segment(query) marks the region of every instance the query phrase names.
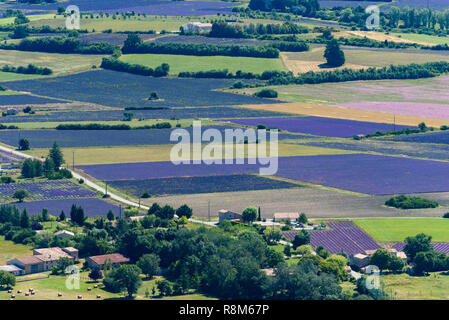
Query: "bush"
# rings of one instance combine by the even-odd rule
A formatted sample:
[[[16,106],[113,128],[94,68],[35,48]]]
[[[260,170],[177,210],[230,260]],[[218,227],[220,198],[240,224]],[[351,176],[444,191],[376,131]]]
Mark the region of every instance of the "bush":
[[[409,197],[404,195],[400,195],[391,198],[385,202],[386,206],[398,208],[403,209],[416,209],[431,208],[435,208],[439,206],[438,202],[431,200],[426,199],[419,197]]]
[[[278,96],[278,95],[277,91],[270,89],[263,89],[253,94],[257,97],[264,98],[277,98]]]

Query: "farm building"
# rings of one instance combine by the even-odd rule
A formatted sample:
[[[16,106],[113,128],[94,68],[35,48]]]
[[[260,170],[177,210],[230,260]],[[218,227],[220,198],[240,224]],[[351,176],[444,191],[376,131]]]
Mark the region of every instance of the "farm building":
[[[58,231],[54,233],[54,236],[59,238],[62,239],[73,237],[76,235],[72,232],[65,230],[60,230],[62,231]]]
[[[108,262],[112,264],[114,266],[118,266],[122,264],[127,263],[131,260],[121,254],[115,253],[117,254],[108,254],[104,255],[92,256],[85,259],[87,263],[90,268],[94,268],[96,267],[101,268]]]
[[[0,271],[5,271],[11,273],[16,276],[22,274],[22,269],[16,266],[12,265],[3,265],[5,266],[0,266]]]
[[[299,217],[299,213],[297,212],[291,212],[289,213],[274,213],[273,220],[278,222],[281,221],[296,221]]]
[[[365,254],[359,253],[350,257],[350,264],[358,267],[361,268],[366,266],[369,265],[370,260],[370,256],[369,256]]]
[[[17,268],[21,269],[21,273],[17,271],[18,274],[25,274],[43,272],[48,271],[54,266],[56,266],[60,258],[65,257],[77,262],[78,256],[78,250],[70,247],[66,248],[52,247],[54,248],[33,249],[33,256],[24,257],[11,260],[7,262],[7,265],[14,266]]]
[[[220,223],[225,220],[242,220],[242,216],[241,214],[230,211],[228,210],[222,209],[218,211],[219,219],[219,223]]]
[[[208,23],[194,22],[190,22],[184,25],[183,26],[184,32],[187,33],[202,34],[209,33],[212,29],[212,24]]]

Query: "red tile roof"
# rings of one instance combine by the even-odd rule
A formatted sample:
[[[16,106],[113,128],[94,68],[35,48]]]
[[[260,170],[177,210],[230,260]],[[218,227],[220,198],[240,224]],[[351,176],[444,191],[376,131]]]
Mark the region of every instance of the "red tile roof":
[[[88,257],[92,260],[97,264],[100,265],[104,265],[106,261],[107,260],[111,260],[109,261],[113,264],[120,263],[126,263],[130,261],[130,259],[126,257],[121,254],[115,253],[117,254],[111,254],[94,256]]]

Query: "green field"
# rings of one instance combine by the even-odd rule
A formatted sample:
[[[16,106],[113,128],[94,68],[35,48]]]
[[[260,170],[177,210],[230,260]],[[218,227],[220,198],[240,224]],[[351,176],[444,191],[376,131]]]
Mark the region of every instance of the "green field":
[[[408,300],[449,300],[449,275],[442,273],[432,273],[428,276],[422,276],[418,277],[409,275],[404,273],[405,274],[395,274],[381,275],[381,280],[384,285],[385,290],[393,299]]]
[[[2,265],[6,264],[6,262],[15,258],[27,256],[28,255],[32,255],[32,248],[29,246],[19,244],[15,244],[11,241],[4,240],[4,236],[0,236],[0,265]]]
[[[36,280],[17,282],[13,291],[16,300],[77,300],[77,296],[81,295],[84,300],[97,300],[97,295],[101,295],[101,299],[125,299],[124,294],[120,294],[112,293],[105,290],[101,282],[93,282],[88,277],[88,272],[80,272],[80,285],[79,289],[69,289],[66,285],[66,276],[62,275],[51,275],[47,279],[47,273],[28,275],[26,277],[31,277]],[[152,296],[152,290],[156,285],[156,281],[162,279],[162,277],[156,277],[151,280],[143,280],[142,284],[134,298],[138,300],[145,299],[180,300],[211,300],[216,299],[197,293],[193,292],[189,294],[178,296],[173,296],[160,298],[156,287],[156,296]],[[10,294],[5,290],[0,290],[0,300],[10,300]],[[31,288],[36,292],[35,295],[29,295],[28,297],[23,294]],[[94,288],[94,285],[98,285],[98,288]],[[147,291],[149,295],[147,299],[146,295]],[[20,294],[16,291],[22,290]],[[59,292],[62,296],[58,297]],[[87,288],[91,288],[90,292]]]
[[[392,35],[402,38],[407,40],[414,41],[429,43],[429,45],[434,44],[443,44],[448,43],[449,45],[449,37],[441,37],[429,35],[412,33],[393,33]]]
[[[102,55],[92,55],[70,54],[46,53],[9,50],[0,50],[0,67],[6,64],[14,66],[26,66],[29,64],[33,64],[39,67],[47,67],[53,70],[53,75],[60,75],[85,71],[87,71],[91,69],[93,65],[99,66],[101,63]],[[37,75],[28,75],[12,73],[0,72],[0,81],[14,80],[34,78],[43,76]]]
[[[393,218],[391,219],[357,219],[353,221],[377,241],[382,242],[397,242],[404,241],[405,238],[409,236],[415,236],[416,234],[423,233],[432,236],[432,241],[439,242],[449,242],[449,219],[438,218],[432,219],[421,218],[411,219],[413,218],[407,219]]]
[[[9,81],[22,80],[33,79],[41,77],[44,77],[40,75],[27,74],[23,74],[8,72],[1,72],[0,70],[0,81]],[[6,95],[11,94],[11,92],[7,93],[6,92],[2,92],[2,94]]]
[[[191,72],[227,69],[233,73],[239,70],[246,72],[250,72],[259,74],[268,70],[276,70],[285,71],[286,69],[281,59],[261,58],[239,57],[213,56],[201,56],[179,55],[151,54],[132,54],[120,56],[120,60],[130,63],[143,65],[154,68],[164,63],[168,63],[170,66],[170,74],[176,75],[180,72],[190,71]]]
[[[39,15],[30,15],[26,17],[31,21],[37,21],[47,19],[52,19],[55,17],[62,17],[52,14],[43,14]],[[4,18],[0,19],[0,26],[2,26],[14,23],[15,17],[7,17],[9,18]]]

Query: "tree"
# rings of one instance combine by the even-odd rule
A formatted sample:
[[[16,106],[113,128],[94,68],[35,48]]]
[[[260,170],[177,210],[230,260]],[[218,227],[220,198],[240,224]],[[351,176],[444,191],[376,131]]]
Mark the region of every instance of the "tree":
[[[85,220],[84,210],[81,206],[79,207],[74,204],[73,204],[71,208],[70,216],[72,222],[81,226],[84,224]]]
[[[433,246],[431,245],[431,241],[432,237],[430,236],[425,235],[424,233],[421,233],[413,237],[407,237],[405,240],[406,243],[403,249],[407,256],[410,261],[414,261],[415,256],[419,252],[424,252],[431,251],[433,250]]]
[[[336,39],[332,39],[327,43],[324,55],[327,61],[327,65],[331,66],[332,67],[339,67],[345,64],[345,56],[343,51],[341,50],[339,45]]]
[[[299,217],[298,218],[298,223],[304,224],[308,222],[308,221],[307,217],[305,213],[301,213]]]
[[[160,296],[169,296],[172,294],[173,290],[170,284],[167,280],[159,280],[161,281],[157,281],[156,283]]]
[[[264,232],[265,237],[268,244],[275,244],[281,240],[282,236],[282,232],[278,229],[267,228]]]
[[[113,221],[115,218],[114,214],[112,210],[109,210],[107,214],[107,218],[109,221]]]
[[[28,196],[28,192],[26,190],[22,189],[18,189],[14,192],[13,197],[14,199],[18,199],[19,202],[23,202],[23,199]]]
[[[26,151],[24,150],[29,150],[30,148],[30,144],[28,139],[24,138],[23,138],[19,140],[19,150]]]
[[[64,272],[69,266],[74,265],[74,263],[72,259],[68,257],[60,257],[57,263],[58,269],[62,272]]]
[[[171,206],[167,205],[166,205],[163,207],[155,213],[155,215],[162,219],[166,219],[168,220],[173,219],[175,212],[175,211]]]
[[[49,153],[49,158],[51,158],[53,162],[55,171],[58,171],[61,166],[64,162],[64,160],[62,152],[59,147],[56,141],[55,141]]]
[[[127,38],[124,42],[124,44],[122,49],[123,53],[126,53],[128,51],[138,48],[142,43],[142,39],[135,33],[129,33]]]
[[[103,275],[100,269],[101,268],[96,267],[92,269],[88,276],[91,279],[95,281],[99,281],[98,280],[103,278]]]
[[[55,170],[55,166],[53,161],[52,159],[47,157],[44,162],[43,169],[44,176],[48,178],[52,176],[53,175]]]
[[[183,217],[183,216],[187,218],[188,220],[192,215],[192,209],[185,204],[184,204],[176,210],[176,215],[179,217]]]
[[[257,216],[257,209],[253,207],[247,207],[242,213],[242,218],[245,222],[249,222],[250,223],[256,220]]]
[[[133,294],[137,293],[139,287],[141,286],[142,282],[140,275],[142,271],[138,266],[134,265],[122,265],[116,269],[112,276],[115,282],[117,282],[120,288],[127,291],[129,299]]]
[[[0,270],[0,286],[5,286],[8,288],[15,286],[16,282],[16,277],[12,274],[6,271]]]
[[[33,162],[31,159],[26,159],[23,163],[22,165],[21,174],[24,178],[31,178],[35,177],[35,174]]]
[[[160,272],[160,266],[159,268],[160,260],[159,256],[158,256],[154,254],[145,254],[137,261],[137,265],[147,277],[151,279],[152,277]]]
[[[30,227],[30,218],[26,209],[24,209],[21,215],[20,222],[20,226],[25,229]]]
[[[60,215],[59,216],[59,220],[61,221],[65,221],[66,217],[64,211],[62,210]]]
[[[388,269],[392,271],[393,272],[399,272],[403,269],[405,264],[403,260],[399,257],[395,256],[397,255],[392,254],[389,262]]]
[[[161,211],[161,208],[159,204],[157,203],[153,203],[151,207],[150,207],[148,211],[148,215],[152,215],[152,214],[156,215],[156,214],[160,209]]]
[[[301,232],[297,233],[292,243],[293,245],[293,249],[295,249],[300,246],[303,245],[309,244],[310,242],[310,234],[309,232],[305,230],[301,230]]]
[[[391,258],[391,253],[387,251],[389,250],[383,249],[379,249],[374,252],[370,259],[370,264],[378,267],[380,271],[384,270],[389,269],[389,266]]]
[[[434,251],[421,251],[416,254],[414,260],[415,264],[414,271],[418,274],[426,273],[427,272],[438,271],[439,268],[441,263],[440,264],[438,253]]]

